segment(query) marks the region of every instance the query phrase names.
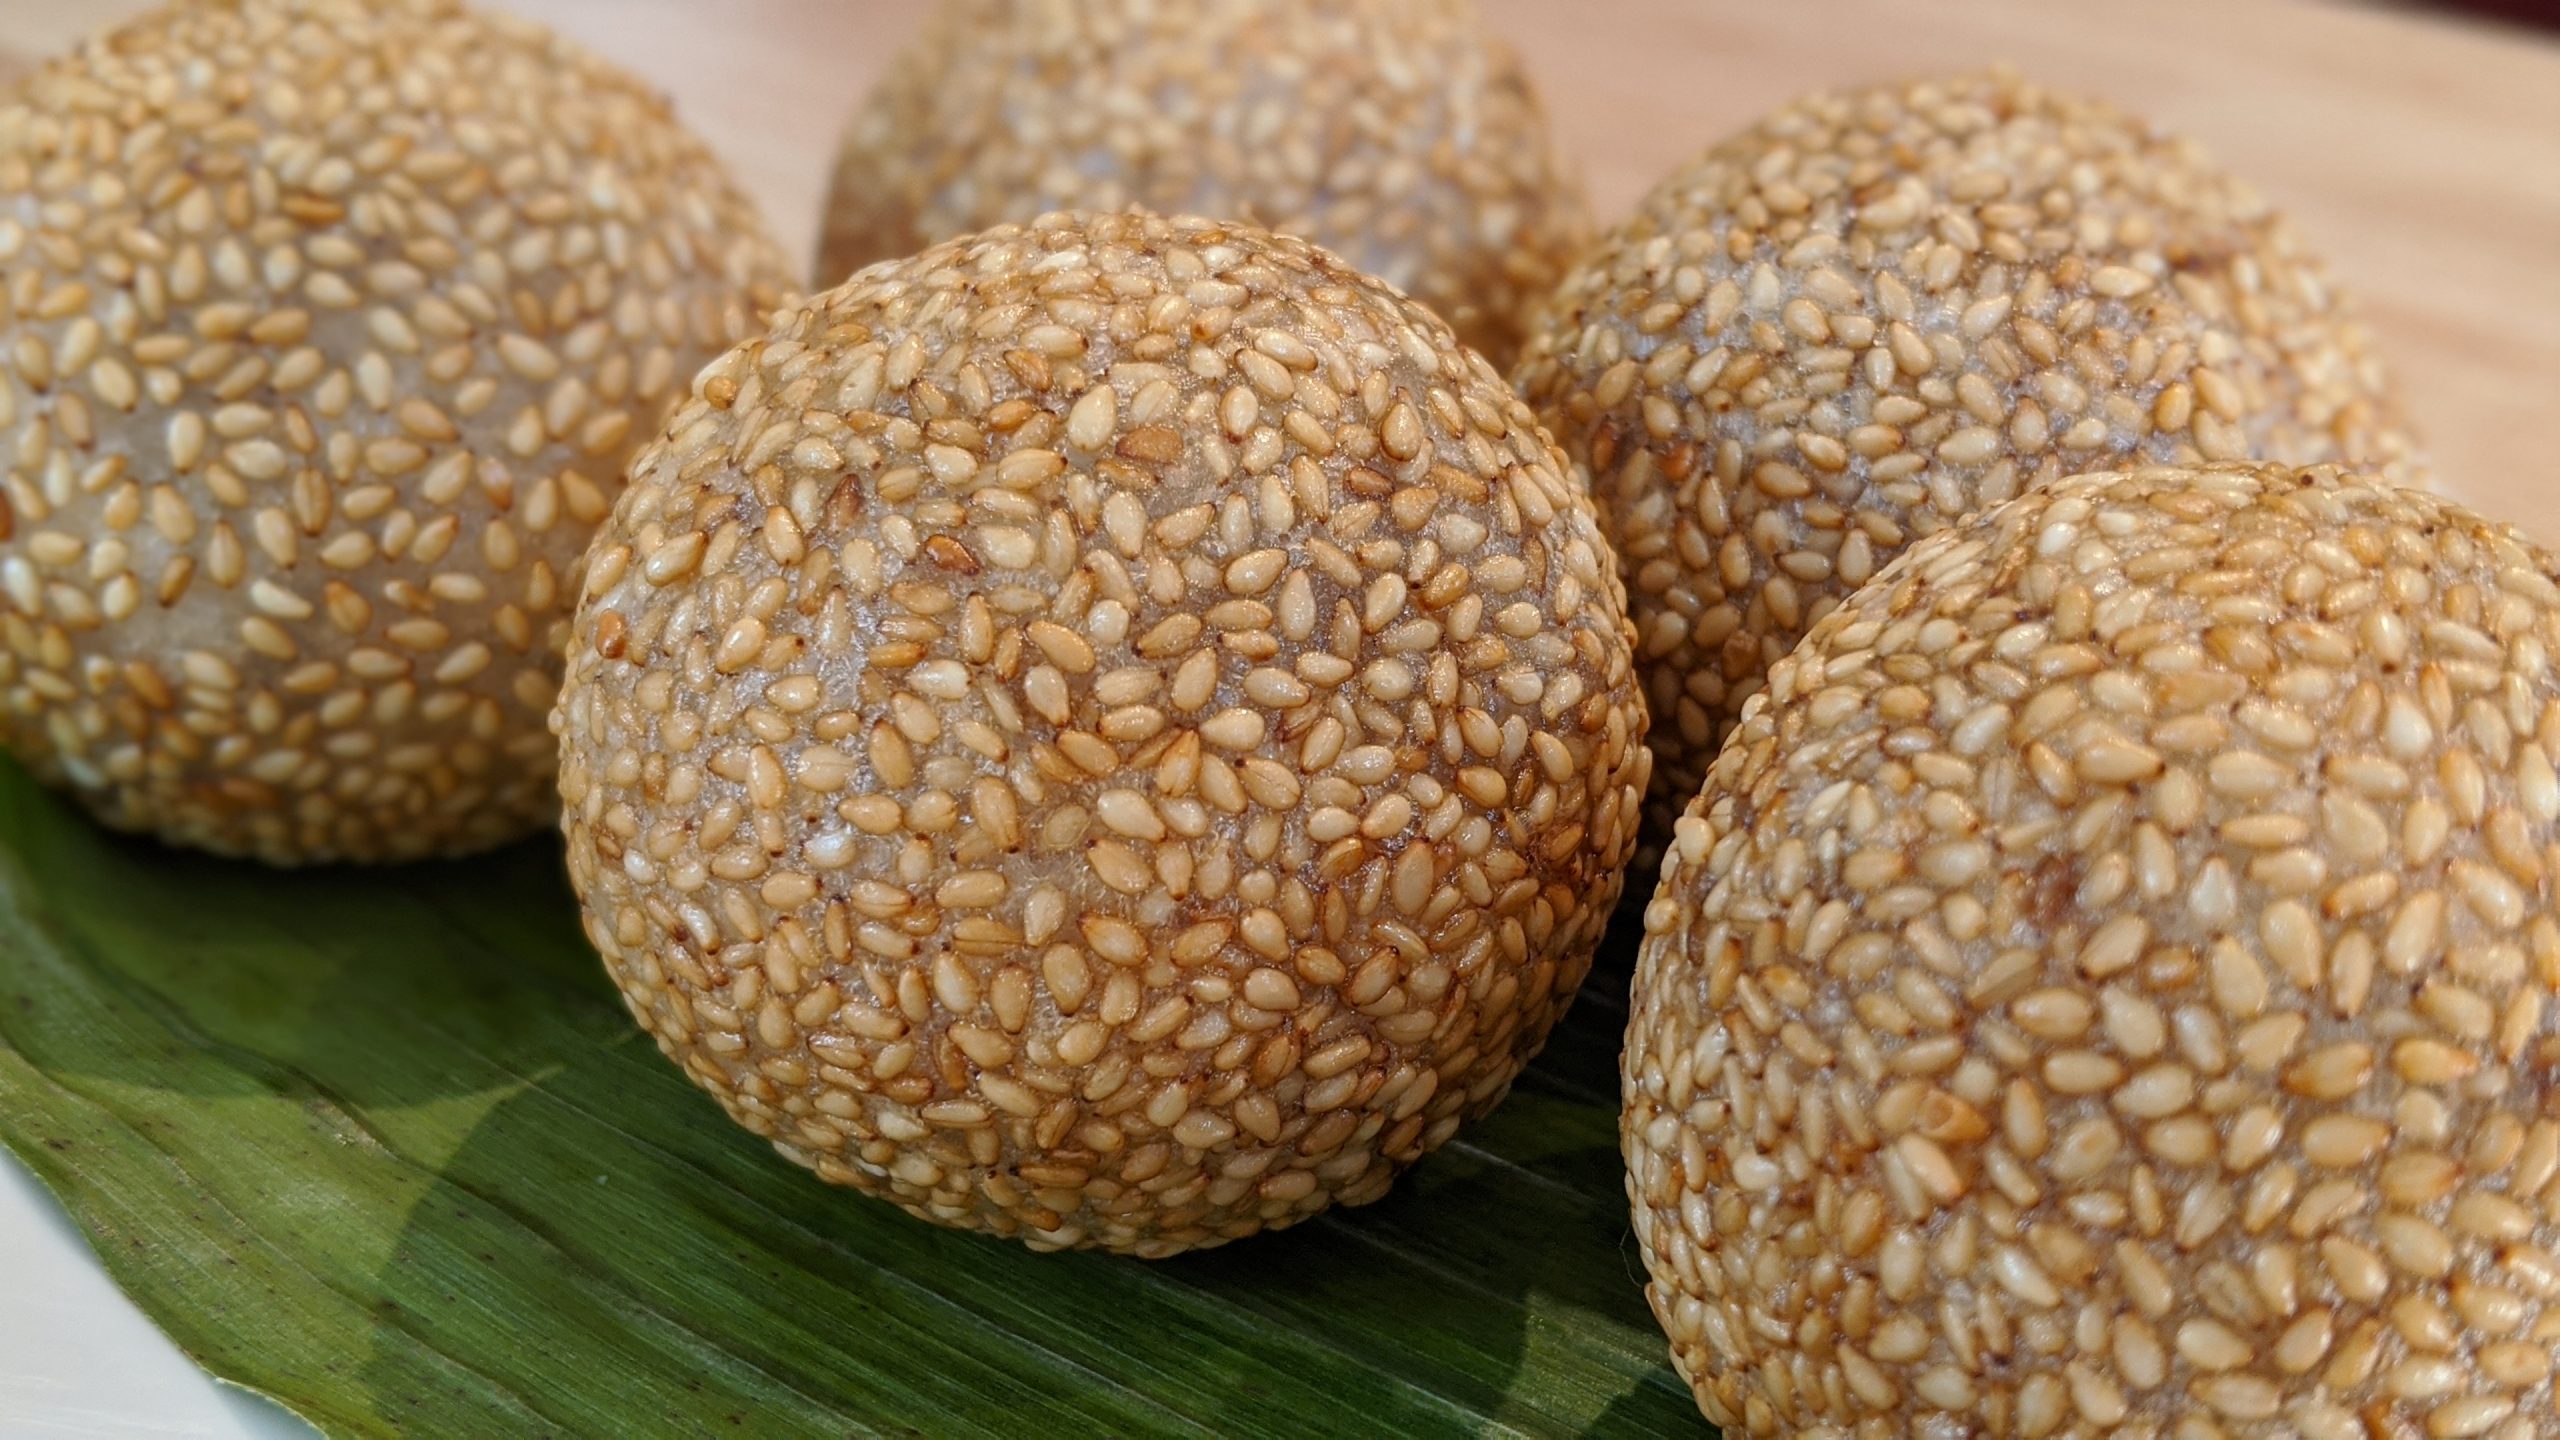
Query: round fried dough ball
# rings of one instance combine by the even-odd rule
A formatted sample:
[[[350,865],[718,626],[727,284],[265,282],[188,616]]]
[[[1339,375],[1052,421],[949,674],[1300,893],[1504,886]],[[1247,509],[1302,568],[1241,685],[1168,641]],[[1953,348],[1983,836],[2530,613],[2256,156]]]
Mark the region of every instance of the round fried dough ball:
[[[2560,1422],[2560,938],[2560,559],[2436,496],[2328,468],[2219,466],[2085,475],[2040,488],[1916,544],[1777,663],[1680,826],[1646,922],[1624,1064],[1623,1146],[1653,1306],[1708,1417],[1746,1435],[2550,1436]]]
[[[1498,1102],[1584,978],[1632,845],[1647,763],[1618,582],[1586,497],[1501,379],[1427,311],[1303,242],[1225,223],[1124,214],[1003,227],[860,273],[705,370],[598,539],[558,714],[570,865],[593,939],[642,1024],[736,1119],[797,1161],[934,1221],[1063,1246],[1169,1255],[1380,1197],[1398,1171]]]
[[[1550,289],[1589,234],[1587,202],[1553,145],[1544,111],[1511,49],[1486,32],[1473,0],[944,0],[844,134],[820,243],[819,284],[832,285],[865,263],[910,254],[933,241],[1055,209],[1147,209],[1235,218],[1311,239],[1437,309],[1467,342],[1507,365],[1528,306]]]
[[[2344,461],[2402,472],[2410,450],[2367,336],[2288,223],[2199,152],[2110,107],[1997,72],[1806,99],[1789,105],[1671,176],[1581,261],[1543,311],[1514,379],[1571,459],[1585,467],[1627,576],[1658,751],[1650,827],[1660,834],[1693,794],[1743,703],[1809,626],[1907,544],[2044,479],[2121,462]]]
[[[473,850],[528,832],[553,815],[555,751],[545,726],[584,546],[619,486],[621,465],[689,376],[779,298],[787,268],[748,201],[653,91],[543,30],[436,0],[227,0],[158,10],[45,67],[0,101],[0,742],[114,826],[276,863],[396,859]]]

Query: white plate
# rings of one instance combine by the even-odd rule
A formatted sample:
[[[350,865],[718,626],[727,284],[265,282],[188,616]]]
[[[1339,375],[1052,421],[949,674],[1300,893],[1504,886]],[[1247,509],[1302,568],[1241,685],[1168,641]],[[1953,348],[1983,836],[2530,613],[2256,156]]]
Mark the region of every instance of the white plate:
[[[137,1440],[141,1437],[199,1437],[203,1440],[309,1440],[314,1430],[263,1397],[217,1383],[197,1367],[118,1290],[86,1242],[38,1181],[13,1158],[0,1153],[0,1435],[16,1440]]]

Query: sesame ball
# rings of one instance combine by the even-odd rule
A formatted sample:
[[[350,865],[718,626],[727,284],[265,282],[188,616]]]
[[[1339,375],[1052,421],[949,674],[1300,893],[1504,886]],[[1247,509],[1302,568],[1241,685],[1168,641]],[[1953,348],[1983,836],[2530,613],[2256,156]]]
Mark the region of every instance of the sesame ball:
[[[1056,209],[1145,209],[1236,218],[1309,238],[1436,309],[1466,342],[1508,365],[1528,307],[1552,287],[1589,236],[1587,201],[1554,147],[1543,108],[1510,47],[1486,32],[1474,0],[943,0],[845,132],[822,229],[818,283],[828,286],[868,262],[908,255],[934,241]]]
[[[1380,1197],[1397,1172],[1497,1103],[1584,978],[1631,848],[1648,763],[1618,580],[1585,496],[1501,378],[1425,309],[1304,242],[1222,222],[1121,213],[1002,227],[859,273],[712,365],[649,450],[596,545],[558,714],[569,863],[591,936],[641,1024],[735,1119],[826,1179],[887,1197],[923,1219],[1059,1246],[1169,1255]]]
[[[777,300],[788,271],[748,201],[653,91],[539,28],[433,0],[226,0],[155,11],[42,69],[0,103],[0,743],[113,826],[273,863],[397,859],[474,850],[538,828],[556,813],[548,713],[585,545],[618,489],[622,464],[688,378]]]
[[[2042,480],[2114,464],[2260,459],[2352,462],[2406,475],[2409,449],[2369,340],[2288,223],[2191,146],[2104,105],[1996,72],[1796,101],[1675,173],[1583,258],[1548,303],[1514,378],[1571,459],[1586,469],[1625,570],[1656,733],[1652,828],[1660,834],[1693,794],[1743,703],[1812,623],[1909,543]]]
[[[1655,1309],[1708,1417],[1743,1435],[2549,1436],[2560,1431],[2552,1374],[2560,1353],[2560,815],[2560,559],[2427,493],[2338,470],[2225,465],[2089,474],[2042,487],[1917,543],[1777,663],[1683,820],[1646,919],[1623,1074],[1629,1188]]]

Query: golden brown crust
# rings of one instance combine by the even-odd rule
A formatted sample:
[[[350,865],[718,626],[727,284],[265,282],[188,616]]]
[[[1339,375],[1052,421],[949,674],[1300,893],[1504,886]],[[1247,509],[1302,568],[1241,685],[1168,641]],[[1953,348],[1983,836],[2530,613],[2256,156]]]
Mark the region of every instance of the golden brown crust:
[[[1582,492],[1501,379],[1424,310],[1302,242],[1214,222],[1125,214],[1003,227],[860,273],[706,370],[598,539],[559,713],[570,864],[594,940],[645,1026],[736,1118],[798,1161],[933,1220],[1058,1245],[1172,1254],[1380,1196],[1400,1169],[1498,1101],[1580,984],[1619,887],[1647,764],[1615,571]]]
[[[1543,312],[1513,378],[1569,456],[1586,471],[1627,573],[1659,752],[1649,827],[1658,836],[1688,801],[1745,700],[1813,622],[1908,543],[2045,478],[2116,464],[2214,460],[2343,461],[2410,478],[2410,445],[2367,335],[2288,223],[2197,151],[2108,106],[1991,72],[1795,101],[1672,175],[1577,265]]]
[[[41,70],[0,107],[0,739],[113,825],[279,863],[457,853],[526,833],[552,815],[554,750],[544,727],[584,543],[619,487],[621,464],[686,378],[777,299],[788,272],[751,205],[653,91],[537,27],[430,0],[230,0],[147,15]]]
[[[1511,49],[1487,35],[1472,0],[1186,0],[943,0],[845,133],[820,242],[819,284],[831,286],[865,263],[911,254],[930,242],[1056,209],[1144,209],[1238,219],[1311,239],[1438,310],[1467,342],[1507,366],[1528,307],[1549,290],[1590,234],[1586,202],[1552,143],[1543,109]]]
[[[2560,856],[2560,561],[2516,534],[2426,493],[2329,469],[2228,466],[2087,475],[2039,489],[1916,544],[1777,663],[1678,829],[1640,955],[1623,1075],[1629,1186],[1655,1307],[1708,1416],[1739,1434],[2545,1435],[2559,1417],[2551,1379],[2560,1333],[2560,923],[2550,899]]]

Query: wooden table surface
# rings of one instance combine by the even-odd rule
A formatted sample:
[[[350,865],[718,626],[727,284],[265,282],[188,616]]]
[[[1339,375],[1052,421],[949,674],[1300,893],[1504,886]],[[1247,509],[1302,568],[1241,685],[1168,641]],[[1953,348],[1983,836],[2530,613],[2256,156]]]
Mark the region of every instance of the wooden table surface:
[[[2540,35],[2417,12],[2292,0],[2156,0],[2139,7],[2021,0],[1484,0],[1491,22],[1521,46],[1604,217],[1615,217],[1671,165],[1798,91],[2008,59],[2033,75],[2094,91],[2197,138],[2286,206],[2360,296],[2406,386],[2444,489],[2560,542],[2560,403],[2560,44]],[[915,28],[924,0],[486,0],[550,22],[660,83],[759,195],[779,233],[807,253],[833,142],[846,114]],[[142,7],[145,0],[0,0],[0,49],[41,56]]]

